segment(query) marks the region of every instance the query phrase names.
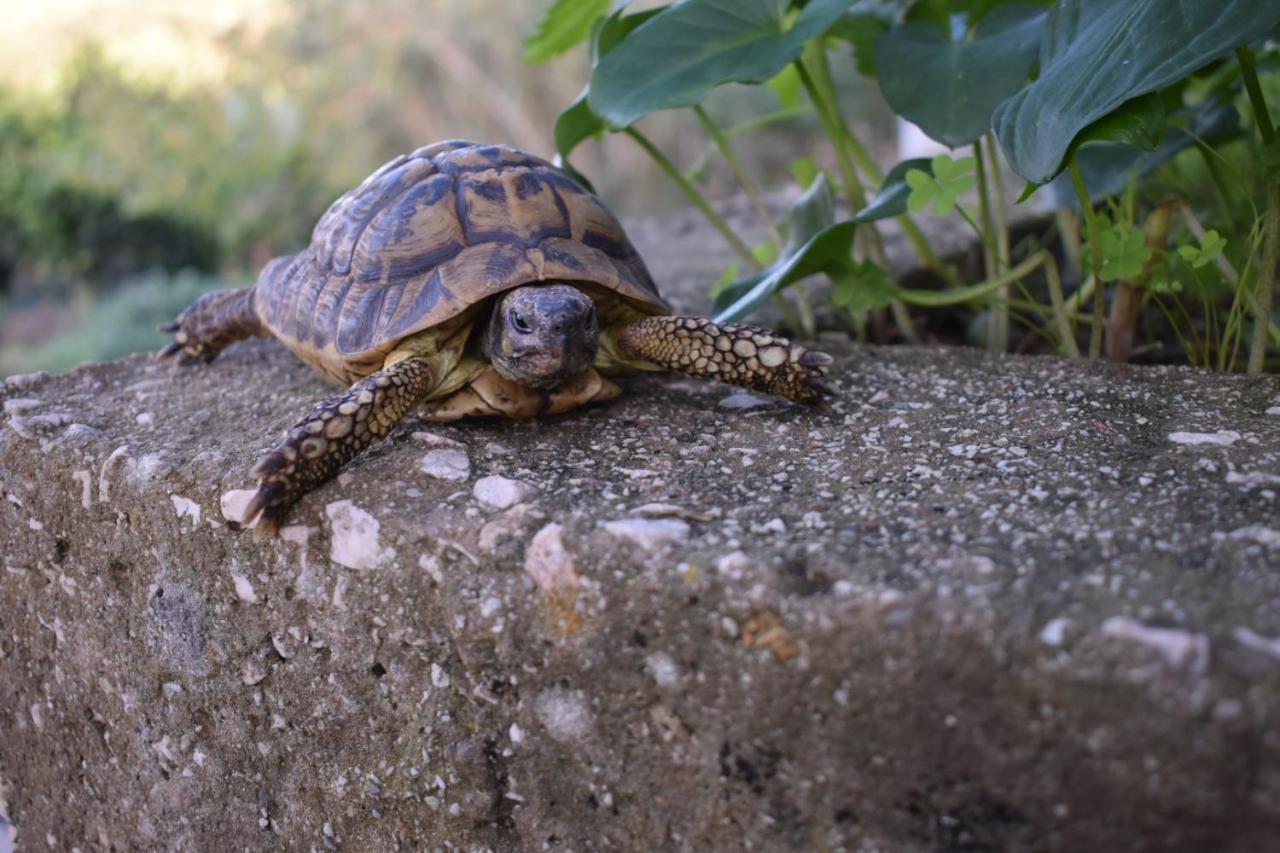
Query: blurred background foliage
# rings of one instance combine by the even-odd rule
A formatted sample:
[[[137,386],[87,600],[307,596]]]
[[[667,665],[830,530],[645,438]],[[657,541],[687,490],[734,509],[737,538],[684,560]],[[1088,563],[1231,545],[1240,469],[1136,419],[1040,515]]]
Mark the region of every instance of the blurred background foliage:
[[[550,2],[515,3],[504,0],[218,0],[6,0],[7,21],[0,35],[0,192],[0,375],[39,369],[57,370],[160,344],[151,326],[184,305],[198,289],[247,283],[266,259],[304,246],[314,222],[333,199],[394,155],[438,139],[457,137],[502,141],[551,157],[554,119],[578,94],[588,69],[585,55],[530,67],[521,46]],[[661,212],[684,203],[679,193],[629,139],[608,138],[583,147],[574,160],[613,207],[623,216]],[[743,161],[767,188],[789,181],[787,166],[812,143],[815,120],[804,116],[750,135],[739,147]],[[671,112],[645,119],[646,132],[675,159],[696,163],[706,150],[706,137],[691,115]],[[852,110],[883,130],[872,137],[891,148],[894,124],[875,87],[853,73],[851,59],[839,72]],[[760,87],[731,86],[717,92],[707,109],[728,125],[777,108],[774,96]],[[728,193],[733,177],[711,157],[698,177],[711,197]]]

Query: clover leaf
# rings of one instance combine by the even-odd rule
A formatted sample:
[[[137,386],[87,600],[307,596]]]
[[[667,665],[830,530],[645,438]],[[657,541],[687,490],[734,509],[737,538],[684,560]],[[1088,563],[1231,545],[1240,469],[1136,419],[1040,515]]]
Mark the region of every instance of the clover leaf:
[[[1143,233],[1121,223],[1112,224],[1107,216],[1099,215],[1099,242],[1103,259],[1103,263],[1099,278],[1104,282],[1135,278],[1140,275],[1146,262],[1151,258],[1152,252]]]
[[[865,260],[853,265],[848,272],[833,276],[832,302],[838,306],[843,307],[856,314],[888,305],[893,299],[895,283],[892,277],[884,268],[873,262]]]
[[[1178,247],[1178,254],[1196,270],[1215,261],[1221,255],[1227,241],[1215,230],[1207,230],[1199,246],[1186,245]]]
[[[915,214],[921,212],[932,202],[934,215],[943,216],[955,209],[959,195],[973,188],[976,184],[975,170],[977,161],[972,157],[965,157],[955,160],[942,153],[931,160],[932,175],[920,169],[910,169],[905,177],[911,192],[908,198],[908,209]]]

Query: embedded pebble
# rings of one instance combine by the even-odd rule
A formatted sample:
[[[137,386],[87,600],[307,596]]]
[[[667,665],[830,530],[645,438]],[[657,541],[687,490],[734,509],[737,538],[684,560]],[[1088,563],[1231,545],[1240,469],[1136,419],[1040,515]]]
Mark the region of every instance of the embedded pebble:
[[[366,570],[375,568],[394,558],[396,552],[390,548],[382,548],[379,543],[380,523],[368,512],[356,506],[349,499],[328,503],[325,508],[332,530],[330,558],[339,565],[358,570]]]
[[[550,592],[576,587],[579,580],[572,558],[564,546],[562,535],[563,527],[559,524],[553,523],[545,526],[536,533],[527,547],[523,569],[544,592]]]
[[[429,476],[448,481],[464,481],[470,477],[470,461],[465,451],[458,449],[439,449],[431,451],[424,455],[420,463],[420,469]]]
[[[656,682],[661,687],[671,689],[679,686],[680,680],[680,673],[679,666],[669,654],[662,652],[656,652],[646,656],[646,666]]]
[[[35,398],[13,398],[4,401],[3,407],[3,411],[5,415],[24,414],[39,406],[41,401]]]
[[[744,391],[735,391],[718,401],[717,407],[728,410],[747,410],[770,405],[772,401]]]
[[[1116,616],[1107,619],[1100,628],[1103,636],[1129,640],[1150,647],[1161,655],[1171,667],[1187,667],[1196,672],[1202,672],[1207,666],[1209,654],[1209,641],[1206,636],[1176,629],[1149,627],[1129,618]]]
[[[533,703],[534,711],[539,720],[552,738],[558,742],[565,743],[581,740],[592,734],[593,722],[590,710],[584,698],[577,692],[562,688],[551,688],[543,691],[536,696]]]
[[[194,526],[198,526],[201,519],[202,511],[199,504],[185,497],[177,495],[171,495],[170,499],[179,518],[190,518]]]
[[[243,525],[245,512],[257,489],[238,489],[225,492],[220,496],[220,508],[223,518],[228,521]],[[247,527],[251,528],[256,527],[259,519],[255,518]]]
[[[1066,630],[1072,625],[1071,620],[1063,617],[1058,617],[1049,621],[1041,631],[1039,635],[1040,642],[1052,647],[1060,647],[1064,642]]]
[[[1229,538],[1236,540],[1249,540],[1268,547],[1280,547],[1280,530],[1270,528],[1260,524],[1254,524],[1236,529],[1229,534]]]
[[[149,428],[153,428],[155,423],[155,417],[153,413],[149,412],[142,412],[136,416],[135,420],[138,425]]]
[[[478,479],[473,488],[474,497],[482,504],[493,509],[506,509],[524,500],[533,493],[533,487],[526,483],[501,476],[492,475]]]
[[[636,518],[627,518],[603,523],[604,529],[613,536],[627,541],[643,549],[651,551],[684,542],[688,539],[690,532],[690,525],[682,520],[666,518],[658,519]]]
[[[1241,439],[1241,434],[1231,430],[1222,430],[1212,433],[1184,432],[1173,432],[1168,435],[1168,440],[1176,444],[1191,445],[1205,445],[1229,446]]]
[[[255,604],[260,603],[251,581],[246,576],[232,572],[231,575],[236,593],[238,598],[247,603]]]
[[[1258,634],[1246,627],[1238,627],[1235,632],[1236,640],[1247,647],[1265,654],[1280,661],[1280,638],[1268,638]]]

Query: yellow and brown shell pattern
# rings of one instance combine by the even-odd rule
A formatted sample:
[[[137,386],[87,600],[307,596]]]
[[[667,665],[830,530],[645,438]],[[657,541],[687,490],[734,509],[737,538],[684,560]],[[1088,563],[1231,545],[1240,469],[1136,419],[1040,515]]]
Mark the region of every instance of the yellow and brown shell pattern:
[[[429,146],[388,162],[356,188],[338,199],[316,225],[309,248],[296,255],[274,259],[264,269],[256,287],[255,304],[264,324],[294,352],[334,381],[345,385],[380,368],[385,355],[403,338],[437,326],[485,299],[510,288],[545,279],[598,284],[596,291],[615,294],[637,314],[670,314],[645,265],[616,220],[599,199],[566,173],[544,160],[512,148],[454,140]]]

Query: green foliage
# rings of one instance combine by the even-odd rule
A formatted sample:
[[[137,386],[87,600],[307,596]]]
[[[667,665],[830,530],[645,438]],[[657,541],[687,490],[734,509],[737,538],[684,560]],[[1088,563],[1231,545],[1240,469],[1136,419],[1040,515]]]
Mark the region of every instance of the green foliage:
[[[881,89],[894,111],[918,125],[930,137],[952,148],[971,143],[989,130],[993,109],[1023,86],[1034,64],[1046,15],[1040,8],[1021,4],[1001,5],[971,28],[950,31],[930,21],[910,21],[884,34],[876,43],[875,64]]]
[[[877,193],[864,208],[855,215],[855,221],[866,223],[902,215],[908,211],[908,203],[913,190],[907,179],[907,175],[912,172],[921,172],[930,177],[934,174],[931,160],[924,158],[916,158],[904,161],[898,164],[885,176]]]
[[[891,275],[884,268],[868,259],[855,264],[844,274],[833,277],[832,302],[854,314],[877,309],[889,305],[895,295],[896,285]]]
[[[557,0],[540,21],[537,31],[526,40],[524,56],[525,60],[532,63],[541,63],[572,48],[587,39],[597,18],[609,11],[611,0]]]
[[[0,347],[0,375],[41,370],[61,372],[86,361],[103,361],[131,353],[159,349],[167,337],[156,331],[156,325],[171,320],[201,294],[213,290],[245,285],[249,282],[229,283],[221,279],[186,272],[170,275],[157,270],[127,279],[107,295],[85,294],[89,302],[79,305],[73,324],[36,347],[17,344]]]
[[[1098,218],[1099,222],[1099,243],[1101,247],[1103,262],[1099,278],[1104,282],[1111,282],[1123,279],[1133,279],[1140,275],[1146,262],[1151,258],[1152,252],[1142,232],[1123,223],[1114,223],[1105,215],[1100,214]]]
[[[799,55],[806,41],[823,33],[851,4],[853,0],[810,0],[794,17],[789,14],[787,0],[686,0],[667,7],[622,40],[616,48],[600,59],[592,74],[588,102],[593,112],[612,128],[625,128],[646,114],[659,110],[698,104],[713,88],[729,82],[761,83],[772,78]]]
[[[937,216],[946,215],[956,208],[958,196],[974,188],[977,182],[975,174],[976,160],[972,157],[966,157],[955,160],[946,155],[938,155],[931,160],[931,174],[921,169],[909,169],[904,177],[911,190],[906,206],[913,213],[921,212],[932,203],[932,213]]]
[[[1063,166],[1065,156],[1076,135],[1129,100],[1170,85],[1236,47],[1262,37],[1280,22],[1280,5],[1270,0],[1222,0],[1179,4],[1178,14],[1171,14],[1167,0],[1060,0],[1049,13],[1040,54],[1040,73],[1035,82],[999,105],[993,115],[993,126],[1013,170],[1036,184],[1051,180]]]
[[[1184,245],[1178,248],[1179,255],[1191,265],[1193,269],[1198,269],[1214,262],[1220,257],[1226,245],[1226,240],[1215,229],[1208,229],[1198,246]]]

